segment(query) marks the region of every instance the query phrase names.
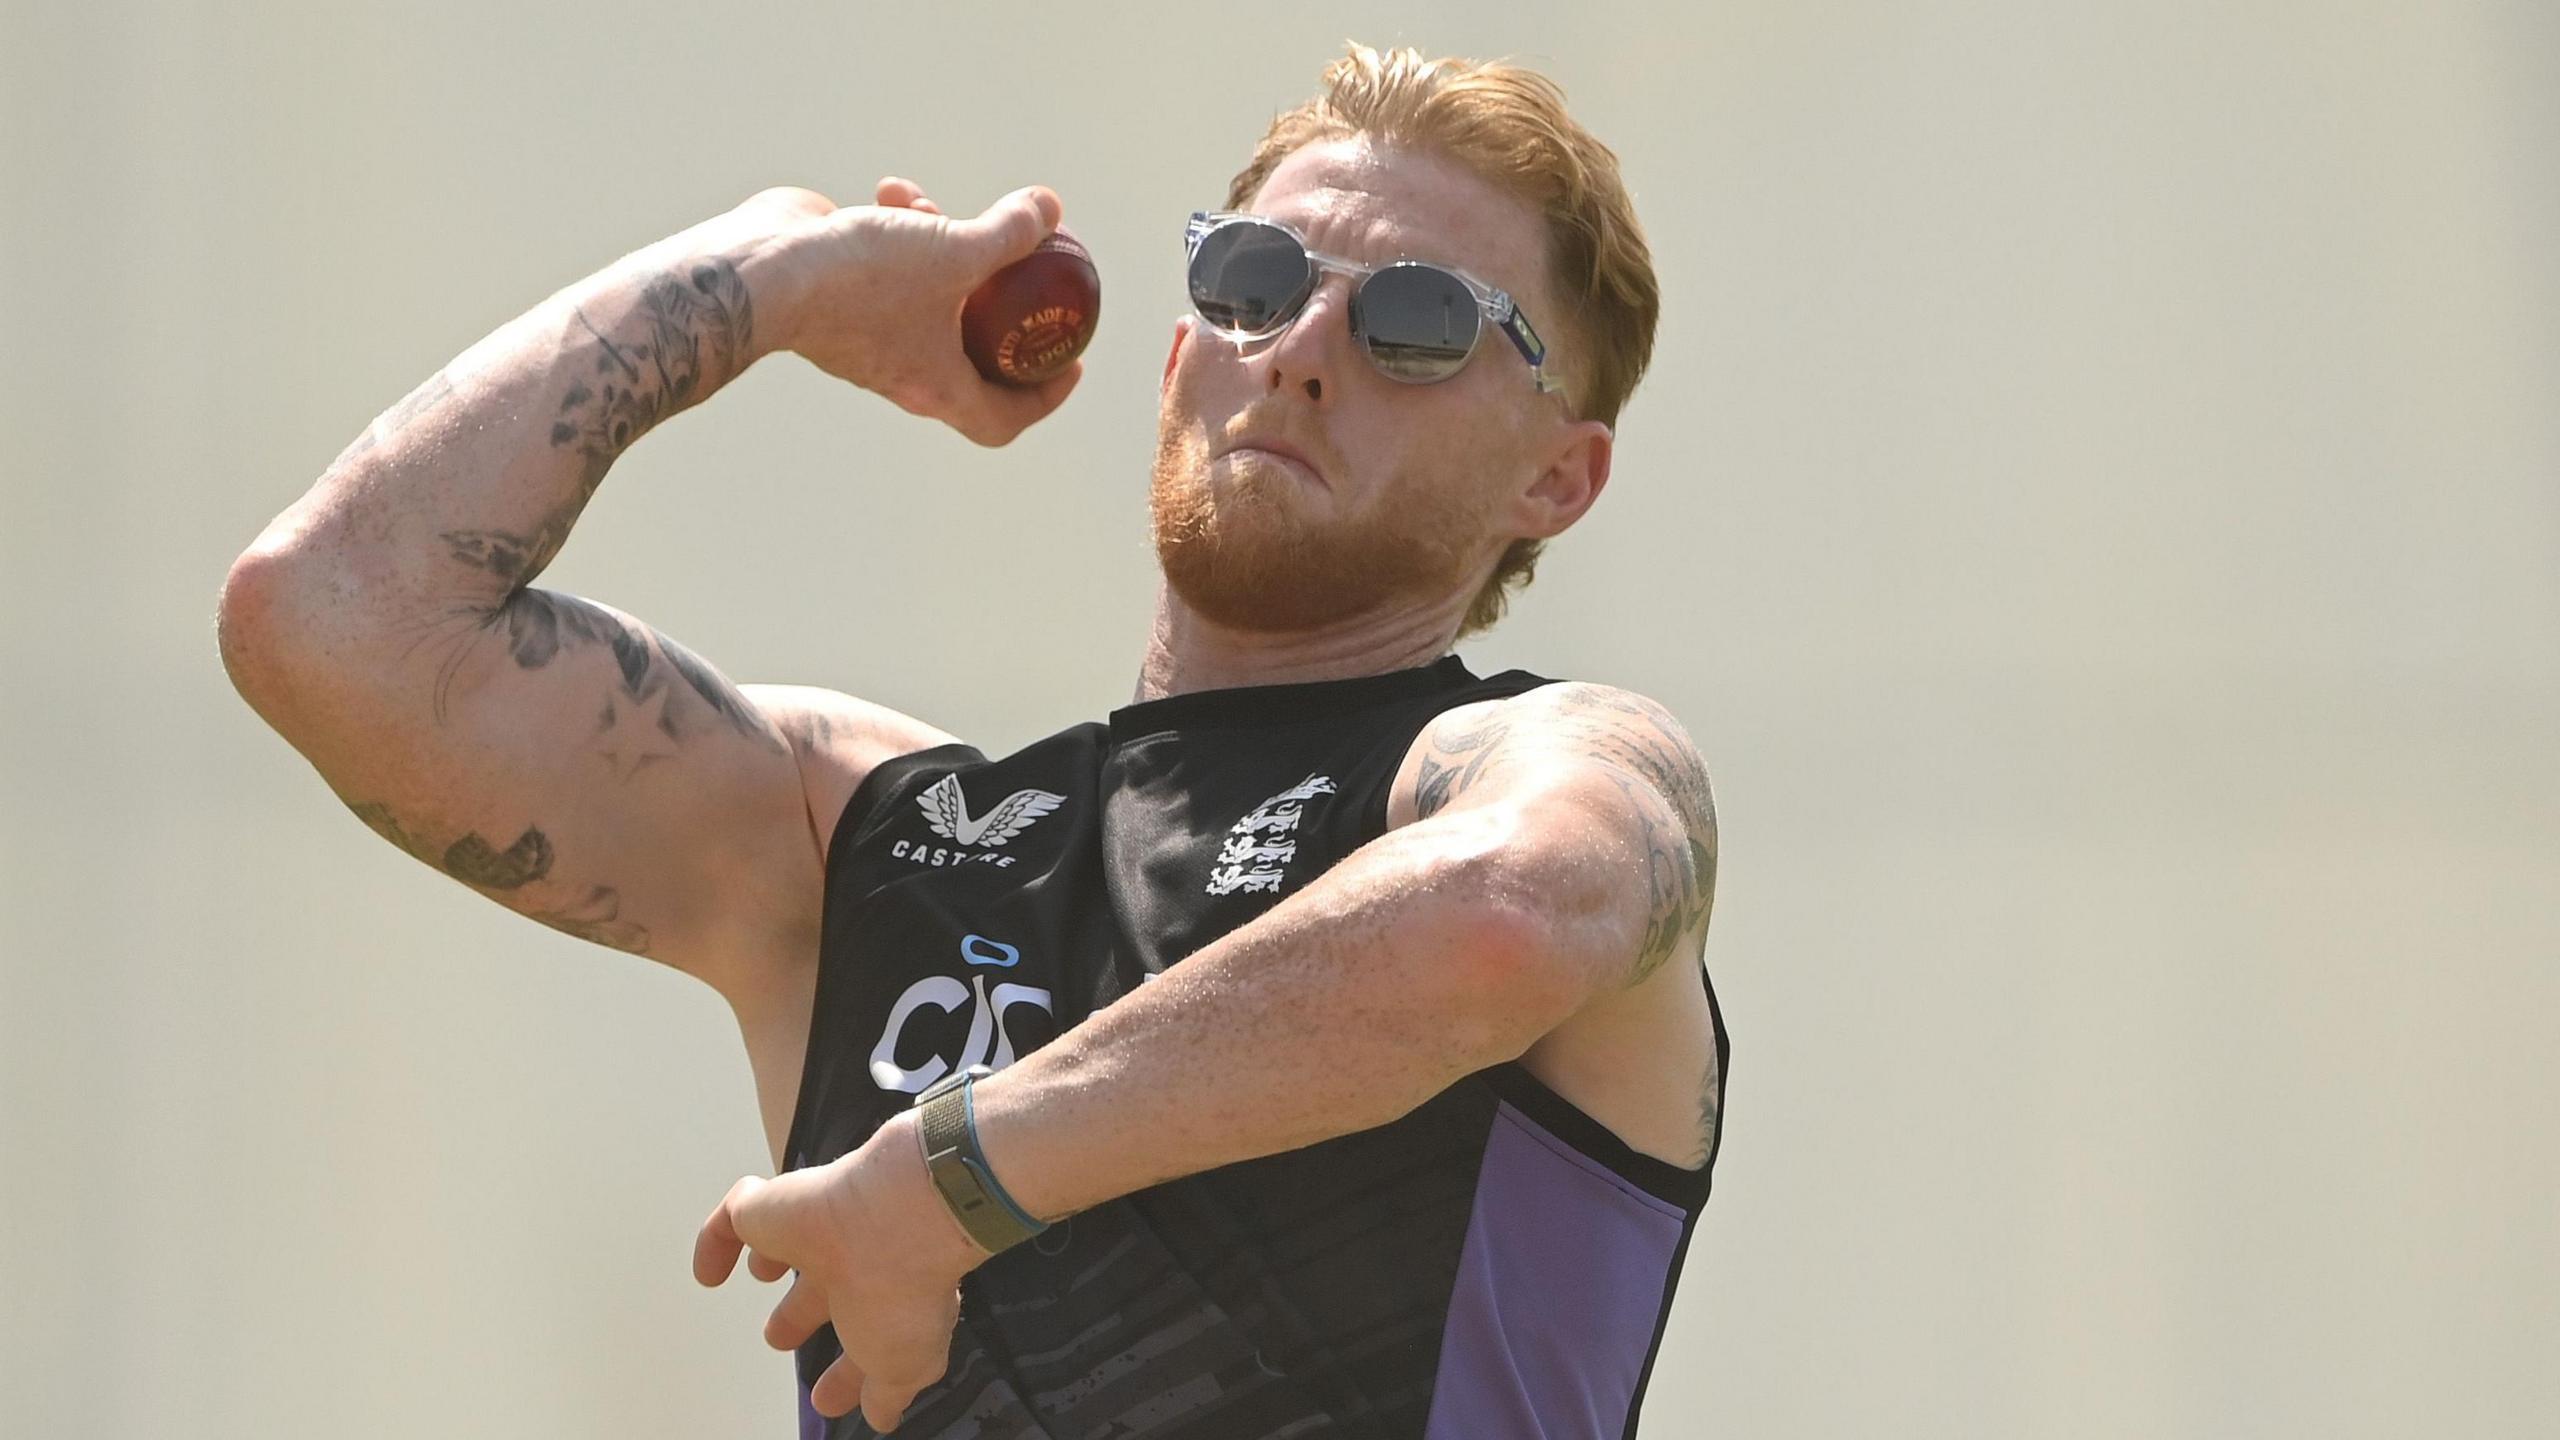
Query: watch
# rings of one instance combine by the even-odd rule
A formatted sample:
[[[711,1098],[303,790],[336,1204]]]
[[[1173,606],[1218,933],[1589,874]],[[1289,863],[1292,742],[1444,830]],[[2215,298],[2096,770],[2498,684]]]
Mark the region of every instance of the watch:
[[[979,1064],[960,1069],[928,1086],[912,1104],[919,1112],[918,1132],[927,1170],[952,1213],[971,1240],[992,1256],[1049,1228],[1019,1207],[995,1180],[979,1147],[975,1129],[971,1088],[975,1081],[995,1072],[990,1066]]]

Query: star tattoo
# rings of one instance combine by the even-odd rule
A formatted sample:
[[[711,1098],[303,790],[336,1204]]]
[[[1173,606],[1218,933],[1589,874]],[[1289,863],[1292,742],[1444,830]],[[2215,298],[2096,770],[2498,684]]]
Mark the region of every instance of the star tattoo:
[[[596,747],[617,779],[628,780],[649,760],[673,756],[677,751],[676,732],[663,711],[672,687],[663,682],[637,697],[622,693],[609,694],[600,716]]]

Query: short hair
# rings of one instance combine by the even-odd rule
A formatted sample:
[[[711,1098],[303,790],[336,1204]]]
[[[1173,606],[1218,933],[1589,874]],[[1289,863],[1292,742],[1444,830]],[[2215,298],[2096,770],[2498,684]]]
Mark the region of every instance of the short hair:
[[[1436,152],[1530,205],[1545,222],[1550,283],[1567,313],[1536,322],[1564,333],[1570,358],[1566,398],[1574,415],[1613,424],[1648,365],[1660,304],[1650,252],[1613,152],[1568,115],[1562,89],[1542,74],[1504,61],[1428,59],[1409,47],[1384,52],[1352,43],[1323,70],[1324,93],[1275,117],[1246,165],[1230,182],[1226,209],[1244,209],[1288,154],[1310,143],[1354,136]],[[1515,539],[1469,607],[1459,635],[1488,628],[1503,616],[1509,591],[1530,583],[1543,541]]]

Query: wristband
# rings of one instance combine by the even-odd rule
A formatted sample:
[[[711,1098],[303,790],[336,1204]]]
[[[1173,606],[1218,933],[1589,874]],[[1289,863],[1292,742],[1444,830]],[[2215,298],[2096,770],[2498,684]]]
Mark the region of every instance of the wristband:
[[[994,1071],[981,1063],[956,1072],[930,1085],[913,1103],[920,1113],[917,1129],[928,1172],[956,1220],[976,1245],[993,1255],[1049,1228],[1019,1206],[994,1177],[980,1147],[974,1122],[973,1083]]]

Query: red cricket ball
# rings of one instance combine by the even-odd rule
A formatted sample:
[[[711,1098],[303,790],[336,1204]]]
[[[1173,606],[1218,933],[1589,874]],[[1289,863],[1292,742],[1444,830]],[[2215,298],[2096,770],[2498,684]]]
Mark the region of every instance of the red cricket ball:
[[[1088,252],[1062,225],[1025,258],[998,271],[969,296],[962,309],[962,347],[980,374],[990,381],[1019,386],[1035,385],[1065,370],[1088,345],[1097,327],[1100,300],[1099,277]]]

